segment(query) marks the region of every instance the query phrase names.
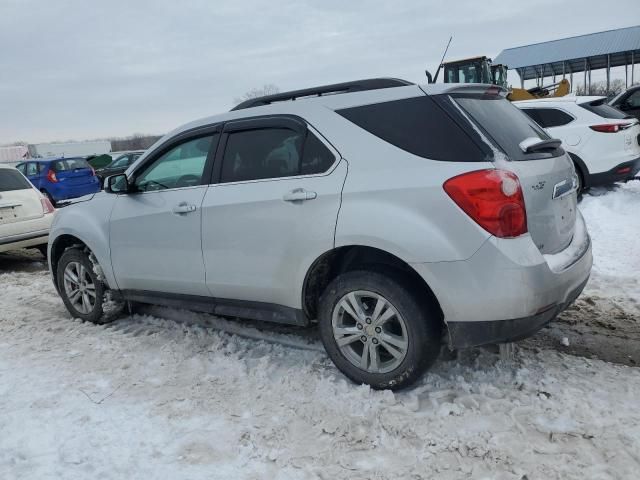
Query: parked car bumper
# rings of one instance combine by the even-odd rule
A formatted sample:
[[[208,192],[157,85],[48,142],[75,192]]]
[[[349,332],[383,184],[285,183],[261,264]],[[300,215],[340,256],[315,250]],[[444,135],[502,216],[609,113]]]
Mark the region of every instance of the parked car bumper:
[[[0,252],[42,245],[46,245],[48,241],[48,229],[46,230],[41,230],[34,232],[19,234],[0,238]]]
[[[528,235],[513,239],[499,239],[492,237],[469,259],[465,261],[412,265],[431,287],[441,306],[448,329],[448,343],[451,348],[457,348],[514,341],[530,336],[552,320],[579,296],[588,280],[592,265],[591,243],[582,217],[578,214],[576,230],[581,229],[582,236],[575,235],[571,245],[557,255],[542,255]]]
[[[599,186],[611,184],[620,181],[626,181],[634,178],[640,171],[640,157],[633,160],[621,163],[612,169],[608,171],[589,175],[588,184],[590,186]]]
[[[96,177],[95,182],[87,184],[76,186],[67,186],[54,190],[51,194],[56,202],[63,200],[66,200],[83,196],[95,193],[100,191],[100,183]]]

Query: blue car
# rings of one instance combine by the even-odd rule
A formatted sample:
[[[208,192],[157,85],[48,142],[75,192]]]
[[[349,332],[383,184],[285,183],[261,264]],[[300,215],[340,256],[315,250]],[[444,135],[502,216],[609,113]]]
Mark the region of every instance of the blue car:
[[[19,164],[15,167],[24,174],[36,188],[42,192],[54,205],[58,202],[98,192],[100,188],[100,182],[93,169],[83,158],[55,158],[51,159],[34,159]]]

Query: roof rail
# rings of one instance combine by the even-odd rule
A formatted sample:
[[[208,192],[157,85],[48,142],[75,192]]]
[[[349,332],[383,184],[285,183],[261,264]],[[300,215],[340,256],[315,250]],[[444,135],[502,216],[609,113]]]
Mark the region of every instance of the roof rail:
[[[374,78],[328,85],[268,95],[247,100],[235,106],[232,111],[266,105],[276,102],[291,100],[295,100],[299,98],[354,92],[413,85],[413,83],[405,80],[392,78]]]

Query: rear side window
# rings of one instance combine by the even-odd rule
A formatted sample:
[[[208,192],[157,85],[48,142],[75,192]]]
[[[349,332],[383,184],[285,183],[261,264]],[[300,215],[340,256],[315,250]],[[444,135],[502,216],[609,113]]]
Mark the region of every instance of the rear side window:
[[[428,159],[446,161],[481,161],[485,159],[482,151],[458,124],[440,107],[429,96],[423,96],[338,110],[337,113],[370,133],[395,146],[415,155]]]
[[[19,171],[6,168],[0,168],[0,192],[5,192],[10,191],[30,189],[32,185],[24,177]]]
[[[518,145],[527,138],[538,138],[542,140],[550,139],[549,135],[528,116],[513,105],[507,100],[500,97],[493,97],[483,98],[467,96],[456,96],[454,100],[481,128],[485,130],[488,134],[509,157],[512,160],[529,160],[540,157],[540,153],[533,153],[525,154]],[[552,153],[557,156],[563,153],[562,149]]]
[[[545,128],[551,128],[565,125],[573,121],[574,119],[571,115],[561,110],[553,108],[528,108],[521,110],[524,112],[541,126]]]
[[[300,174],[305,175],[318,174],[327,171],[333,164],[335,160],[335,157],[329,149],[312,133],[308,131],[303,150],[303,155],[300,168]]]
[[[55,172],[61,172],[79,169],[86,168],[90,168],[89,164],[83,159],[77,158],[73,158],[69,159],[59,160],[53,162],[52,167]]]
[[[317,174],[327,171],[335,161],[335,157],[329,149],[311,132],[304,133],[285,128],[262,128],[229,133],[223,160],[221,176],[221,183]]]
[[[610,119],[622,119],[627,118],[627,115],[621,111],[605,103],[606,99],[595,100],[595,101],[578,104],[583,108],[603,118]]]

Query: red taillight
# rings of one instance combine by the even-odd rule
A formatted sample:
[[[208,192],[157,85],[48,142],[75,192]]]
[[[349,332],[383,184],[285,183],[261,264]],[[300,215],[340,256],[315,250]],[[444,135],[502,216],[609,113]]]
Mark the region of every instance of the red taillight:
[[[43,210],[43,213],[46,214],[53,213],[55,210],[52,204],[49,199],[45,197],[40,199]]]
[[[618,169],[616,172],[618,174],[626,174],[631,173],[631,167],[629,166],[625,167],[623,167]]]
[[[630,125],[626,123],[618,123],[614,124],[593,125],[588,128],[598,132],[607,133],[615,133],[626,128]]]
[[[55,183],[58,182],[57,178],[54,171],[51,169],[49,169],[47,173],[47,179],[51,182]]]
[[[454,177],[446,181],[443,186],[446,192],[460,208],[482,227],[490,233],[500,238],[510,238],[519,236],[527,232],[526,210],[522,190],[517,176],[512,172],[496,169],[475,171]]]

